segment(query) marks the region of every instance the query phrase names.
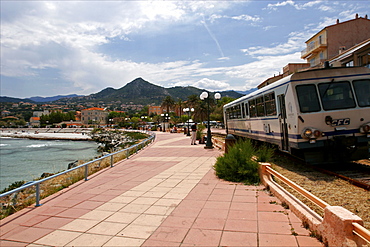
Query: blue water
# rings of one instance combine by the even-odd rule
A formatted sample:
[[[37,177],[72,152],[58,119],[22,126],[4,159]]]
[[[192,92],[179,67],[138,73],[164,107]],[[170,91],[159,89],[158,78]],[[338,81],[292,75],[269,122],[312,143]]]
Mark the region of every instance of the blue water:
[[[83,160],[88,161],[98,156],[97,149],[97,145],[95,142],[83,141],[48,140],[36,140],[16,138],[0,138],[0,190],[4,189],[14,182],[23,180],[30,181],[40,177],[43,172],[56,173],[67,169],[69,163],[78,160]]]

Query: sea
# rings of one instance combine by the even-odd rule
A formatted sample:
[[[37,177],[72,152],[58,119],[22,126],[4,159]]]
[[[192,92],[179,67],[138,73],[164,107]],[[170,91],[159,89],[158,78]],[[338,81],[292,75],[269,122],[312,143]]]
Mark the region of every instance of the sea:
[[[68,169],[68,164],[77,160],[83,160],[88,161],[100,155],[97,151],[98,144],[92,141],[79,141],[57,140],[38,140],[18,138],[14,138],[0,137],[0,191],[6,188],[13,183],[17,181],[32,181],[37,178],[38,178],[44,173],[56,173]]]

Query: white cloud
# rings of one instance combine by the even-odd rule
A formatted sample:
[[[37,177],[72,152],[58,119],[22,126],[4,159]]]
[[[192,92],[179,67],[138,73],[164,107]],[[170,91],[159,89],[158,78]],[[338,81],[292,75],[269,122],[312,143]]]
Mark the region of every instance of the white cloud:
[[[323,2],[322,0],[310,1],[302,4],[299,0],[296,4],[296,2],[292,0],[287,0],[285,1],[272,4],[268,4],[267,8],[275,10],[279,7],[291,6],[298,10],[304,10],[310,7],[312,7]]]

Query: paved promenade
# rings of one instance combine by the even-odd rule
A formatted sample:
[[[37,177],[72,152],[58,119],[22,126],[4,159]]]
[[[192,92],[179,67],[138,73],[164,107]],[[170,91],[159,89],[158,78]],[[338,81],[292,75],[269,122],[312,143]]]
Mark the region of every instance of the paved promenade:
[[[211,150],[203,149],[204,145],[190,146],[190,139],[184,135],[158,132],[156,140],[152,145],[127,160],[116,163],[113,168],[108,168],[90,177],[88,182],[82,181],[41,201],[43,205],[39,207],[29,207],[1,221],[0,234],[0,246],[287,246],[323,246],[314,238],[309,237],[309,232],[301,226],[300,220],[292,213],[281,206],[278,199],[268,194],[262,186],[247,186],[217,179],[212,168],[220,152],[216,149]]]

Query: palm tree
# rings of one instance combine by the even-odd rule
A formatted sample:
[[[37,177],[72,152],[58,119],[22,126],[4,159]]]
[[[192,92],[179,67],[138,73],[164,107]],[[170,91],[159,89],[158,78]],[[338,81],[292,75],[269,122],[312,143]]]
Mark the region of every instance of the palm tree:
[[[174,106],[175,102],[174,99],[170,96],[166,96],[163,100],[161,106],[162,108],[166,108],[168,115],[170,111],[170,109]]]

